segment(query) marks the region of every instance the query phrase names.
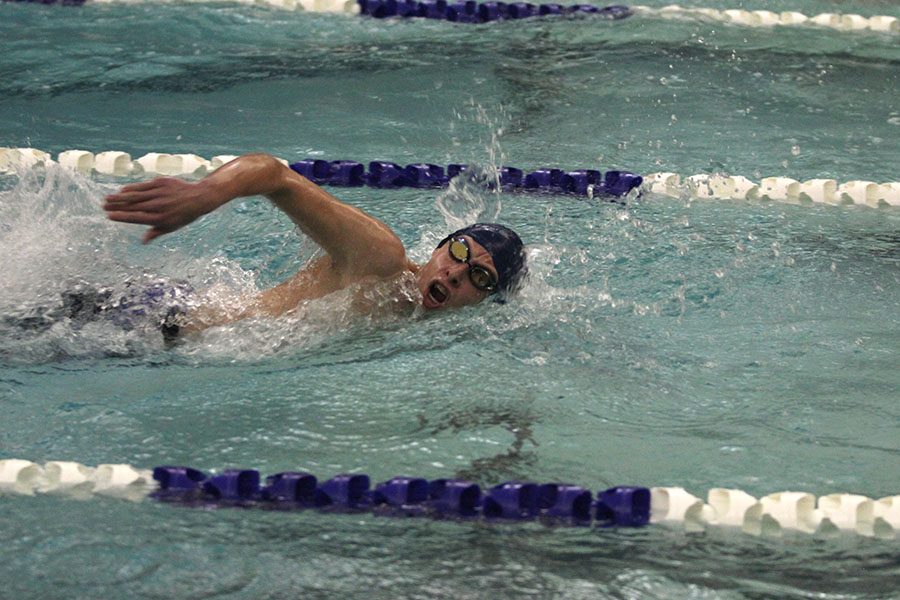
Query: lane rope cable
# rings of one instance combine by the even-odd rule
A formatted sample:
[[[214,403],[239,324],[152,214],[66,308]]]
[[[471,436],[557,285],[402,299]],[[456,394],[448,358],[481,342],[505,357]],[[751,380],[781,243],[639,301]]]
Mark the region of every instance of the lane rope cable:
[[[481,23],[504,20],[563,15],[592,15],[605,19],[617,20],[635,15],[666,19],[709,21],[754,28],[793,27],[822,28],[851,32],[900,33],[900,18],[888,15],[863,16],[858,14],[822,13],[810,16],[794,11],[775,12],[766,10],[722,9],[698,7],[683,7],[675,4],[662,7],[580,4],[566,5],[553,3],[543,4],[493,2],[429,0],[232,0],[241,4],[262,5],[277,9],[321,13],[360,14],[377,18],[424,18],[466,23]],[[44,4],[59,4],[71,6],[91,4],[135,3],[148,0],[40,0]],[[200,0],[192,3],[215,3],[216,0]],[[33,0],[2,0],[6,2],[33,2]]]
[[[548,167],[527,172],[519,168],[505,166],[498,169],[496,182],[503,190],[620,198],[637,192],[648,192],[677,198],[770,201],[807,205],[858,205],[872,207],[900,207],[900,182],[878,182],[859,180],[842,182],[832,179],[816,179],[801,181],[786,177],[764,177],[757,182],[740,175],[714,174],[698,174],[687,176],[666,172],[639,175],[626,170],[571,169]],[[55,161],[49,153],[33,148],[0,148],[0,174],[55,163],[86,175],[125,178],[160,175],[198,177],[208,174],[236,157],[232,155],[216,156],[209,160],[194,154],[173,154],[152,152],[135,159],[128,153],[117,151],[91,152],[83,150],[67,150],[59,153]],[[461,164],[442,166],[429,163],[415,163],[403,166],[387,161],[370,161],[367,166],[355,161],[308,158],[292,163],[281,159],[284,164],[317,183],[336,186],[409,187],[445,187],[451,178],[470,168]]]
[[[564,483],[539,484],[525,481],[508,481],[483,490],[477,484],[462,480],[399,476],[377,484],[373,489],[368,474],[341,474],[322,482],[308,472],[280,472],[261,479],[259,471],[251,469],[227,469],[210,475],[188,466],[160,466],[148,471],[125,464],[102,464],[94,468],[72,461],[51,461],[41,464],[19,459],[0,460],[0,495],[54,494],[84,499],[96,494],[139,502],[147,498],[192,507],[232,507],[274,509],[286,511],[316,509],[327,512],[369,512],[380,516],[425,517],[511,523],[537,520],[558,525],[608,527],[639,527],[651,523],[681,527],[688,532],[702,532],[715,527],[731,527],[753,536],[781,537],[791,531],[825,537],[853,534],[886,540],[900,538],[900,494],[875,500],[858,494],[839,493],[818,497],[802,492],[784,491],[758,498],[738,489],[710,488],[705,502],[679,487],[620,486],[598,491],[595,495],[585,487]]]

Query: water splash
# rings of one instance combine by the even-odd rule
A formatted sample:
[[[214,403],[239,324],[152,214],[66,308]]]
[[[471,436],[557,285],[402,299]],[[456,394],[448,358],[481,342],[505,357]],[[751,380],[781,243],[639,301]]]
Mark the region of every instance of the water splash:
[[[305,301],[281,316],[248,318],[205,330],[177,349],[181,356],[205,362],[229,361],[254,362],[278,356],[285,356],[305,361],[311,356],[324,355],[325,362],[357,360],[363,355],[368,356],[366,339],[381,330],[391,331],[420,313],[421,298],[412,273],[405,272],[392,279],[375,283],[364,281],[321,298]]]
[[[134,229],[107,221],[101,209],[101,198],[112,189],[56,165],[37,165],[6,179],[7,188],[0,191],[0,252],[4,257],[0,271],[4,284],[0,296],[0,359],[15,363],[45,362],[75,357],[117,356],[143,354],[160,350],[165,346],[158,325],[150,318],[124,326],[120,319],[91,318],[103,312],[99,306],[116,302],[117,297],[133,295],[134,290],[152,281],[182,279],[185,273],[195,274],[197,280],[234,288],[239,284],[245,290],[253,285],[248,275],[232,260],[190,257],[178,251],[159,252],[156,247],[146,250],[133,242]],[[138,304],[128,307],[129,316],[149,314],[151,309]],[[148,252],[155,256],[151,259],[141,255]]]
[[[58,167],[40,165],[19,173],[15,184],[7,191],[0,193],[0,220],[4,224],[0,236],[0,250],[5,258],[0,269],[4,282],[4,290],[0,301],[5,305],[26,300],[56,290],[59,284],[76,273],[84,274],[117,271],[119,267],[107,250],[109,240],[118,236],[101,214],[98,199],[103,193],[97,184]]]
[[[492,187],[496,188],[497,170],[493,167],[470,166],[467,171],[454,178],[446,189],[436,199],[436,207],[442,216],[448,233],[477,222],[497,222],[501,211],[501,203],[500,194]]]
[[[467,157],[468,167],[466,171],[451,181],[447,189],[437,197],[436,206],[443,218],[445,224],[450,231],[461,228],[476,222],[493,222],[498,220],[502,207],[500,188],[500,169],[507,158],[502,148],[501,142],[504,132],[504,124],[510,120],[503,107],[491,110],[471,101],[463,112],[456,113],[459,121],[475,123],[479,131],[479,140],[480,152]]]

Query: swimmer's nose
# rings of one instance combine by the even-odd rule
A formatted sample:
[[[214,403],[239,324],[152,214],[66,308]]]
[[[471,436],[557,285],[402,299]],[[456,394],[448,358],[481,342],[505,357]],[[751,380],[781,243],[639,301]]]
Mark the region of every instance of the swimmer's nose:
[[[451,286],[455,287],[459,287],[462,281],[462,273],[463,269],[459,268],[466,266],[460,263],[460,265],[448,268],[447,275],[448,282]]]

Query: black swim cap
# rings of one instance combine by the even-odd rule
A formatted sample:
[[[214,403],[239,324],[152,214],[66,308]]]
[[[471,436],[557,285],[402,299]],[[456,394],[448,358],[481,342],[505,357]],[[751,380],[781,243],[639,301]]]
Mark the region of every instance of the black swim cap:
[[[527,271],[525,264],[526,260],[524,246],[518,235],[512,230],[502,225],[493,223],[478,223],[453,232],[441,241],[437,247],[441,247],[452,238],[464,235],[469,237],[485,248],[491,256],[498,275],[498,290],[506,294],[514,291]]]

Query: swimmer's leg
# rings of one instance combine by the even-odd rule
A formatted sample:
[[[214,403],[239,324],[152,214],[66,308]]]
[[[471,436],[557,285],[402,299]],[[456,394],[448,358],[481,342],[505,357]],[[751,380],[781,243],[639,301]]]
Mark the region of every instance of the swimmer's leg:
[[[24,331],[39,333],[47,331],[55,324],[64,319],[70,320],[72,324],[79,328],[91,320],[95,320],[102,311],[103,304],[108,300],[110,293],[109,289],[98,288],[79,282],[60,294],[60,299],[58,303],[42,304],[26,309],[25,315],[5,315],[1,318],[4,324]]]
[[[89,322],[106,321],[126,331],[142,327],[159,330],[167,347],[173,345],[178,339],[181,329],[186,322],[187,306],[194,289],[184,281],[167,282],[157,280],[145,285],[127,282],[122,290],[116,291],[109,287],[98,287],[80,281],[61,293],[59,303],[50,306],[39,305],[29,309],[22,315],[5,315],[0,318],[5,326],[29,333],[43,333],[59,322],[67,320],[74,329],[80,329]]]

